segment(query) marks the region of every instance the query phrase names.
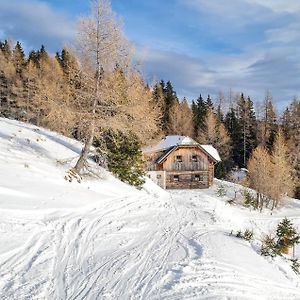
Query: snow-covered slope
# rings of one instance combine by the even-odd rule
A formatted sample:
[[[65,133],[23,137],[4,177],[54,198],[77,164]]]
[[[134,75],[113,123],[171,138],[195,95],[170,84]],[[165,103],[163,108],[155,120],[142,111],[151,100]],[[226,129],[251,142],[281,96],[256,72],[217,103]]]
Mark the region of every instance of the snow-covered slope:
[[[283,216],[288,214],[299,227],[300,211],[297,202],[290,201],[290,207],[277,211],[272,216],[268,213],[261,214],[226,204],[226,197],[218,198],[215,194],[216,187],[209,190],[165,192],[148,180],[141,192],[119,181],[102,169],[92,168],[101,178],[91,177],[81,183],[64,181],[64,174],[75,161],[81,146],[78,142],[49,131],[26,124],[0,118],[0,299],[233,299],[300,299],[300,281],[283,259],[269,260],[258,255],[257,241],[251,244],[229,235],[230,231],[248,228],[253,229],[257,238],[273,229]],[[228,185],[229,193],[233,193],[234,186]]]

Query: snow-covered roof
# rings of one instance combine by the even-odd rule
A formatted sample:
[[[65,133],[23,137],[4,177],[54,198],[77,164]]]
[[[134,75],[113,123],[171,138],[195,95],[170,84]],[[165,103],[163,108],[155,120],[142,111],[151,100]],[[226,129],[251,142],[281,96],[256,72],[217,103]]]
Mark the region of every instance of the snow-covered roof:
[[[143,152],[146,153],[156,152],[163,151],[175,146],[182,145],[198,145],[198,143],[194,140],[191,138],[187,136],[174,135],[170,135],[168,136],[167,136],[159,142],[159,143],[152,147],[148,147],[143,149]]]
[[[144,153],[149,153],[158,152],[170,149],[171,150],[167,152],[159,159],[162,160],[170,154],[174,149],[171,149],[177,146],[184,145],[186,146],[191,145],[196,145],[198,146],[205,152],[214,160],[218,162],[222,161],[217,150],[211,145],[201,145],[191,138],[187,136],[174,135],[171,135],[167,136],[154,146],[145,148],[143,150]]]
[[[217,150],[218,149],[216,149],[211,145],[200,145],[201,148],[214,159],[218,162],[222,161],[221,160],[221,159]]]

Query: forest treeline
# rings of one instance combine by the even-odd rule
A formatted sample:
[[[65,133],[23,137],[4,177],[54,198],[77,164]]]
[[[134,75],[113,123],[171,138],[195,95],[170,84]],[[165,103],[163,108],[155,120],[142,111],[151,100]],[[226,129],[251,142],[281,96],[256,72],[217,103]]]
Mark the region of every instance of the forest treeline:
[[[201,144],[211,144],[217,148],[223,161],[216,165],[216,175],[220,178],[225,178],[233,167],[247,167],[254,151],[258,146],[270,155],[280,147],[278,143],[283,144],[285,151],[280,158],[291,167],[291,172],[281,173],[282,177],[278,179],[277,183],[289,181],[289,185],[293,185],[297,198],[300,194],[300,100],[295,97],[285,109],[282,114],[278,114],[271,93],[267,92],[265,98],[261,103],[257,103],[255,109],[252,99],[243,93],[238,94],[231,92],[227,98],[221,91],[214,102],[210,96],[204,97],[200,94],[198,98],[192,102],[190,107],[185,98],[180,102],[170,82],[161,81],[153,86],[153,98],[162,110],[161,128],[165,134],[178,134],[191,136]],[[264,186],[269,181],[276,181],[269,175],[263,178]],[[269,183],[270,190],[275,190]],[[280,174],[278,170],[274,174]],[[277,165],[280,165],[277,158]]]
[[[201,144],[211,144],[217,148],[223,160],[216,167],[216,175],[223,179],[234,166],[246,167],[254,150],[260,145],[270,154],[274,149],[274,143],[279,130],[282,130],[283,142],[287,148],[286,159],[292,169],[296,194],[300,197],[300,101],[295,97],[282,114],[278,114],[273,102],[272,95],[267,93],[265,99],[255,107],[249,95],[232,93],[227,97],[222,93],[213,101],[211,97],[199,95],[190,105],[186,99],[179,99],[170,81],[160,81],[151,86],[147,86],[139,72],[129,72],[116,62],[111,71],[102,70],[97,76],[101,76],[101,98],[106,100],[94,109],[102,129],[117,131],[119,134],[133,136],[144,145],[155,136],[174,134],[191,136]],[[89,83],[89,78],[83,75],[82,67],[74,53],[65,48],[54,57],[47,52],[44,46],[25,55],[20,41],[14,45],[4,40],[0,45],[0,116],[16,119],[52,129],[80,140],[86,139],[87,121],[91,117],[87,100],[93,93],[94,85]]]

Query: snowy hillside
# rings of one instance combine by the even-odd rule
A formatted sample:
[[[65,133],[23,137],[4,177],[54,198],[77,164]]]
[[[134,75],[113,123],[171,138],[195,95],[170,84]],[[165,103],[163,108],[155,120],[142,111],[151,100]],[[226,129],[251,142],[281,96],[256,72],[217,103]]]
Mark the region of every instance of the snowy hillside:
[[[81,146],[78,142],[49,131],[26,124],[0,118],[0,299],[185,299],[300,299],[300,277],[293,272],[284,258],[269,259],[259,255],[259,240],[264,233],[270,233],[284,216],[288,216],[300,230],[300,203],[290,200],[287,208],[283,208],[271,214],[266,211],[261,214],[242,207],[227,204],[228,197],[219,198],[215,195],[218,183],[210,190],[165,192],[148,180],[143,190],[139,191],[119,181],[99,167],[95,175],[81,183],[64,181],[64,174],[76,160]],[[251,228],[257,238],[251,243],[231,236],[229,232]],[[228,184],[229,197],[235,188]],[[298,247],[296,255],[300,254]]]

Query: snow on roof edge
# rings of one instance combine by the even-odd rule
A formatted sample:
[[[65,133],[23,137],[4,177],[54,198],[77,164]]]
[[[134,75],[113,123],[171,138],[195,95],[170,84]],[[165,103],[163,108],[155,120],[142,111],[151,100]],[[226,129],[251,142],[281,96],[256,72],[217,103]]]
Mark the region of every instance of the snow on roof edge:
[[[168,135],[157,144],[155,146],[149,147],[144,148],[143,151],[145,153],[158,152],[170,149],[173,147],[183,145],[197,145],[201,147],[203,151],[213,158],[216,162],[220,162],[222,160],[221,159],[217,150],[211,145],[201,145],[191,138],[187,136],[173,135]]]
[[[157,144],[155,146],[149,147],[145,147],[143,150],[144,153],[157,152],[169,149],[170,148],[179,145],[198,145],[198,143],[194,140],[191,138],[187,136],[173,135],[168,135]]]
[[[215,160],[218,162],[222,161],[221,160],[220,156],[216,148],[215,148],[211,145],[199,145],[201,148]]]

